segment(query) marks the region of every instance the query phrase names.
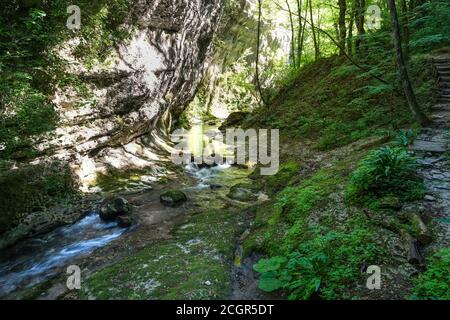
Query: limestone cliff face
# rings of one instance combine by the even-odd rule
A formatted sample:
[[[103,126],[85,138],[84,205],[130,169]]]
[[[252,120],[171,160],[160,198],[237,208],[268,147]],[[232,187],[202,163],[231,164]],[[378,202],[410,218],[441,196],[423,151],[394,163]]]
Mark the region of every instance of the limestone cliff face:
[[[130,40],[117,46],[105,63],[89,70],[79,61],[75,59],[72,50],[79,40],[75,38],[69,43],[62,44],[59,54],[71,63],[71,72],[75,74],[87,84],[94,97],[93,99],[83,99],[70,90],[58,90],[53,97],[53,101],[57,107],[60,118],[59,128],[50,136],[39,142],[39,148],[59,160],[69,162],[84,184],[89,185],[95,178],[96,172],[104,171],[110,166],[117,168],[152,166],[157,157],[150,147],[157,147],[162,144],[161,136],[167,133],[165,129],[170,127],[171,119],[178,116],[193,98],[204,73],[207,57],[211,48],[213,35],[217,28],[222,10],[222,0],[136,0],[132,8],[133,24],[133,35]]]

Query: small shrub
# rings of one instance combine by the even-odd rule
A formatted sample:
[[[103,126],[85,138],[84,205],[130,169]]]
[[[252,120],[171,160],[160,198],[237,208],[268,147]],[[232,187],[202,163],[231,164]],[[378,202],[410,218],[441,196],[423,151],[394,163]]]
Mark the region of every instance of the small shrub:
[[[354,201],[367,200],[367,197],[372,198],[379,198],[388,195],[398,196],[404,200],[412,200],[419,199],[423,196],[424,190],[422,181],[417,177],[416,172],[417,164],[414,158],[410,157],[404,148],[385,146],[371,152],[359,163],[358,167],[351,175],[349,184],[347,188],[347,198]]]
[[[414,130],[410,129],[406,130],[402,130],[398,132],[394,140],[394,144],[400,147],[406,147],[410,145],[414,140],[417,135],[417,134]]]
[[[289,293],[289,299],[310,299],[312,295],[317,294],[322,298],[333,299],[343,295],[347,285],[357,279],[359,275],[359,269],[361,261],[371,261],[380,253],[372,240],[372,235],[369,230],[363,227],[356,227],[352,232],[342,232],[332,231],[321,233],[317,229],[309,231],[313,236],[308,240],[301,243],[298,248],[287,256],[278,256],[267,259],[262,259],[254,266],[254,270],[261,274],[259,285],[260,289],[269,292],[285,288]]]

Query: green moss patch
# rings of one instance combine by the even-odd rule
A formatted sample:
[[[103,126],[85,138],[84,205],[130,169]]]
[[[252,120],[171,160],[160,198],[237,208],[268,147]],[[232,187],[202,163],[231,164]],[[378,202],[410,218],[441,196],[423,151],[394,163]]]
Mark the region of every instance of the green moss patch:
[[[241,212],[221,210],[213,210],[200,213],[189,218],[186,223],[178,227],[174,233],[173,239],[149,245],[136,254],[98,272],[85,281],[82,289],[81,298],[112,299],[226,299],[230,291],[230,274],[233,261],[236,237],[244,232],[246,212]]]
[[[427,270],[415,280],[415,285],[412,291],[411,299],[428,300],[450,300],[450,248],[447,247],[440,250],[433,255],[428,262]]]
[[[0,234],[17,225],[21,219],[33,212],[42,211],[51,207],[64,204],[67,200],[78,195],[77,186],[69,167],[62,164],[43,164],[41,165],[28,166],[14,170],[5,171],[0,174]]]

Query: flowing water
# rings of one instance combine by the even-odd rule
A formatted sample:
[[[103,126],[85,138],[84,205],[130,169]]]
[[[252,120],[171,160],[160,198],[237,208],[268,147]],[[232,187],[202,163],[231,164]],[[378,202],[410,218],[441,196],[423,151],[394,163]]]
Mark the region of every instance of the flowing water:
[[[115,222],[105,222],[101,220],[96,212],[92,212],[74,224],[58,228],[49,233],[24,240],[1,253],[0,258],[0,298],[9,296],[18,290],[36,285],[53,276],[65,271],[64,269],[76,260],[87,256],[95,250],[105,246],[117,239],[130,229],[119,228]],[[193,163],[185,166],[186,172],[196,178],[197,183],[185,189],[190,189],[199,195],[204,189],[210,189],[211,185],[218,180],[234,180],[238,177],[231,173],[237,170],[229,170],[230,164],[203,167]],[[197,126],[191,131],[195,135],[201,135],[202,131]],[[224,172],[230,171],[229,176]]]
[[[58,228],[51,232],[44,235],[24,240],[13,247],[4,251],[0,257],[0,297],[4,297],[19,288],[31,286],[37,284],[61,271],[62,267],[69,265],[71,260],[87,255],[96,249],[104,246],[121,236],[127,229],[119,228],[115,222],[104,222],[99,218],[97,213],[93,212],[88,215],[73,225]]]

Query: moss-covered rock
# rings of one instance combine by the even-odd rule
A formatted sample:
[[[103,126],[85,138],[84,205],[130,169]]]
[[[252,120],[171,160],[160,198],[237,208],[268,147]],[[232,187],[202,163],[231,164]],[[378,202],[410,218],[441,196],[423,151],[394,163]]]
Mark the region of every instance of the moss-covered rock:
[[[101,219],[107,221],[111,221],[116,220],[119,216],[126,215],[130,214],[132,209],[128,201],[123,198],[120,197],[116,198],[111,198],[103,200],[100,206],[99,211],[99,215]]]
[[[243,122],[245,119],[249,114],[250,113],[238,111],[240,112],[235,112],[231,113],[221,126],[220,125],[219,130],[225,130],[232,127],[238,126],[243,123]]]
[[[165,205],[171,207],[176,207],[181,205],[185,202],[187,201],[187,196],[182,191],[176,190],[169,190],[171,191],[164,192],[160,197],[160,202]]]
[[[273,194],[281,190],[289,184],[291,180],[295,177],[300,170],[301,166],[295,162],[291,161],[281,165],[278,172],[274,175],[266,176],[262,176],[260,172],[261,166],[258,165],[248,177],[253,180],[258,181],[258,184],[264,185],[264,190],[269,193]]]
[[[70,169],[67,165],[59,163],[50,163],[48,164],[31,165],[12,170],[5,171],[0,173],[0,234],[16,226],[28,216],[33,213],[45,211],[64,202],[66,207],[71,198],[76,197],[78,193],[77,183]]]
[[[256,201],[258,197],[257,193],[259,189],[258,185],[254,184],[240,183],[230,188],[230,191],[227,196],[232,199],[244,202],[255,201]]]
[[[131,226],[133,222],[133,218],[129,215],[124,215],[126,216],[118,216],[116,219],[118,226],[122,228],[127,228]]]

